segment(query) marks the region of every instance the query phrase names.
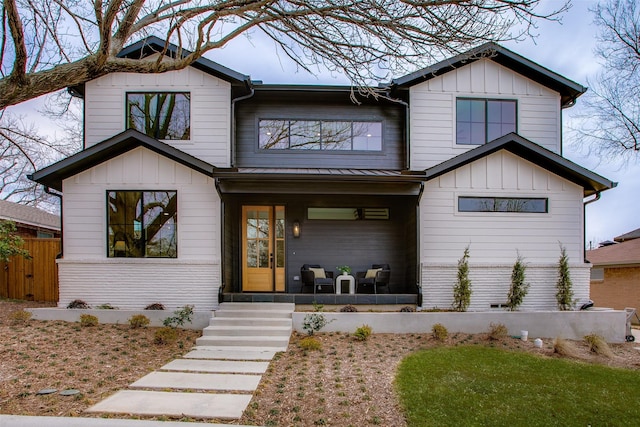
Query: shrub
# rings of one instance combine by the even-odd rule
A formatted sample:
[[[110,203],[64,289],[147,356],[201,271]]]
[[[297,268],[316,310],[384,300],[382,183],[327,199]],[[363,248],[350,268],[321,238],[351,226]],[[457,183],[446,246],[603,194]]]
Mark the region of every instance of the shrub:
[[[145,307],[145,310],[165,310],[165,308],[163,304],[159,303],[152,303]]]
[[[610,358],[613,357],[613,353],[608,345],[604,339],[604,338],[596,334],[589,334],[584,337],[585,342],[588,344],[591,352]]]
[[[315,313],[316,312],[322,312],[324,308],[324,305],[322,304],[320,304],[315,301],[313,301],[312,304]]]
[[[113,310],[117,309],[119,308],[115,307],[108,303],[104,303],[106,304],[103,304],[96,306],[96,309]]]
[[[340,312],[358,312],[357,308],[354,306],[350,304],[345,306],[340,309]]]
[[[469,253],[469,246],[467,246],[464,251],[463,257],[458,262],[457,280],[454,286],[454,299],[453,306],[454,310],[462,312],[466,311],[469,306],[472,292],[471,289],[471,282],[469,278],[469,269],[468,265]]]
[[[365,341],[368,339],[372,332],[372,328],[368,325],[364,324],[366,325],[359,326],[354,333],[354,337],[359,341]]]
[[[154,343],[160,345],[165,345],[175,341],[177,338],[177,333],[176,329],[168,326],[166,326],[156,330],[154,334]]]
[[[185,306],[175,311],[173,316],[164,319],[163,324],[166,327],[172,327],[174,328],[183,326],[185,322],[191,323],[193,314],[194,305],[185,305]]]
[[[329,323],[326,318],[323,314],[314,313],[308,314],[304,317],[302,325],[303,329],[307,332],[308,335],[312,335],[320,330]]]
[[[508,336],[508,329],[504,324],[500,323],[490,323],[488,334],[488,340],[499,340],[504,338]]]
[[[306,351],[315,350],[320,350],[322,346],[321,342],[319,340],[314,337],[310,336],[306,336],[299,341],[298,346],[302,349]]]
[[[79,299],[77,299],[68,304],[67,309],[88,309],[92,308],[84,301]]]
[[[414,312],[416,311],[414,307],[409,306],[405,306],[400,309],[400,312]]]
[[[565,247],[561,246],[561,255],[558,264],[558,279],[556,285],[557,292],[556,295],[557,304],[559,309],[564,311],[573,309],[574,304],[572,286],[569,269],[568,258]]]
[[[432,332],[433,338],[437,340],[438,341],[443,342],[447,339],[448,335],[448,331],[446,327],[441,323],[437,323],[432,326]]]
[[[529,290],[530,285],[525,282],[526,276],[526,265],[524,262],[522,257],[518,254],[517,258],[512,270],[511,283],[507,299],[507,306],[510,311],[515,311],[522,303]]]
[[[9,262],[11,257],[17,256],[21,256],[26,259],[31,259],[29,252],[25,249],[22,248],[24,241],[21,237],[15,234],[17,229],[15,223],[12,221],[0,220],[0,262]]]
[[[128,321],[131,328],[139,328],[147,326],[150,324],[150,319],[144,315],[140,314],[136,315],[134,315],[129,318]]]
[[[569,341],[559,337],[554,340],[553,347],[555,353],[561,356],[574,358],[578,357],[577,351],[574,345]]]
[[[82,314],[80,317],[80,325],[83,327],[90,327],[97,326],[99,322],[97,317],[93,315],[87,314]]]
[[[32,313],[28,311],[24,310],[18,310],[11,313],[10,317],[14,325],[27,323],[31,318],[32,317]]]

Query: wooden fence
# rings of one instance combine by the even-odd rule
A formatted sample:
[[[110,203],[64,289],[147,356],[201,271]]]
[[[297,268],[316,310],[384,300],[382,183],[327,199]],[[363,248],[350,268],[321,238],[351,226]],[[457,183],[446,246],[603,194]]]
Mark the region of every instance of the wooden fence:
[[[60,251],[60,239],[47,239],[25,238],[24,248],[28,250],[32,258],[27,260],[22,257],[12,257],[8,263],[0,263],[0,297],[25,300],[58,302],[58,281],[56,257]]]

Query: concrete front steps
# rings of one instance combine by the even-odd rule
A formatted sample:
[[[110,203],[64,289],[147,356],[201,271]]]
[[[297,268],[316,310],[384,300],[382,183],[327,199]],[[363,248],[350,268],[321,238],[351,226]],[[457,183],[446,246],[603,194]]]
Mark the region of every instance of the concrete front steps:
[[[237,419],[241,417],[268,366],[269,362],[277,352],[286,350],[292,329],[292,314],[295,308],[294,304],[263,303],[223,303],[213,316],[208,327],[203,330],[203,337],[197,339],[197,346],[182,358],[174,360],[130,385],[128,390],[122,390],[88,409],[89,413],[111,413],[156,416],[188,417],[225,420]]]

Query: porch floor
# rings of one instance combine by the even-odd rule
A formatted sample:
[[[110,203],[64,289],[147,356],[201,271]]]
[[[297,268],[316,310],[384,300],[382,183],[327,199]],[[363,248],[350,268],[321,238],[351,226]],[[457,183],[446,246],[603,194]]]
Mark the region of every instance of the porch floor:
[[[418,294],[345,294],[323,293],[311,294],[313,293],[300,293],[296,294],[286,293],[223,293],[221,302],[271,302],[280,303],[311,304],[315,302],[319,304],[336,305],[346,304],[359,305],[368,304],[366,305],[401,304],[413,305],[417,304]]]

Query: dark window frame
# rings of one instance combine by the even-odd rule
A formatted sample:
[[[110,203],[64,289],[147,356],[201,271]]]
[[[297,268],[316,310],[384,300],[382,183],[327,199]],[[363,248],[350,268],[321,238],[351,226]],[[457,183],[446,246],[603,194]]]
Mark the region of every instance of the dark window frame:
[[[489,137],[489,124],[488,115],[489,117],[488,106],[489,102],[502,102],[514,104],[514,127],[513,132],[518,133],[518,99],[498,98],[484,98],[462,97],[457,97],[455,106],[456,114],[456,127],[455,129],[456,145],[482,145],[490,142]],[[482,143],[471,143],[459,142],[458,135],[458,130],[460,126],[460,119],[458,113],[458,101],[469,101],[484,102],[484,135]]]
[[[148,258],[152,259],[165,258],[171,259],[178,258],[178,190],[115,190],[111,189],[105,191],[106,209],[106,248],[107,258]],[[173,201],[175,210],[170,217],[172,220],[172,244],[167,254],[163,255],[149,255],[147,250],[151,241],[146,234],[148,228],[144,226],[145,214],[141,213],[139,230],[140,236],[136,238],[135,233],[137,228],[132,217],[131,226],[135,235],[128,237],[126,231],[114,231],[112,226],[127,226],[129,222],[126,216],[121,224],[117,224],[111,221],[111,205],[110,193],[141,193],[141,202],[144,208],[145,202],[144,195],[152,193],[173,193],[167,202],[170,203]],[[124,245],[123,249],[117,248],[117,234],[120,233]],[[160,231],[165,225],[167,221],[164,221],[157,230]],[[137,206],[132,208],[137,211]],[[133,249],[128,249],[130,245]],[[156,233],[152,237],[156,237]]]
[[[191,121],[192,117],[191,104],[191,92],[187,91],[127,91],[125,94],[125,129],[135,129],[153,138],[161,140],[184,141],[191,141]],[[160,135],[160,128],[156,127],[154,134],[149,134],[145,129],[141,130],[132,125],[131,120],[130,104],[129,97],[131,95],[183,95],[188,102],[188,123],[185,130],[183,132],[183,137],[179,138],[175,138],[170,135]],[[155,108],[157,112],[157,106]]]
[[[261,152],[312,152],[333,153],[348,153],[352,152],[363,153],[384,153],[384,121],[379,119],[373,120],[367,120],[363,119],[357,120],[347,118],[343,119],[326,119],[302,118],[275,118],[261,117],[257,119],[257,149]],[[298,122],[318,123],[319,127],[319,141],[313,143],[312,148],[296,147],[292,147],[291,143],[292,139],[291,132],[292,124]],[[323,124],[332,124],[335,123],[350,123],[349,148],[325,148]],[[263,148],[262,143],[262,122],[286,122],[287,136],[286,147]],[[354,124],[363,123],[374,125],[379,125],[379,148],[373,149],[355,149],[354,144],[358,135],[354,135]]]
[[[493,196],[458,196],[457,205],[457,212],[462,213],[506,213],[529,214],[549,214],[549,197],[515,197]],[[519,203],[525,203],[531,201],[544,203],[544,209],[537,208],[536,204],[531,206],[537,210],[520,210],[516,208],[509,208],[512,206],[523,206]],[[481,209],[473,207],[464,207],[461,202],[473,200],[487,200],[486,209]],[[493,200],[492,205],[490,200]],[[497,200],[500,203],[496,204]]]

